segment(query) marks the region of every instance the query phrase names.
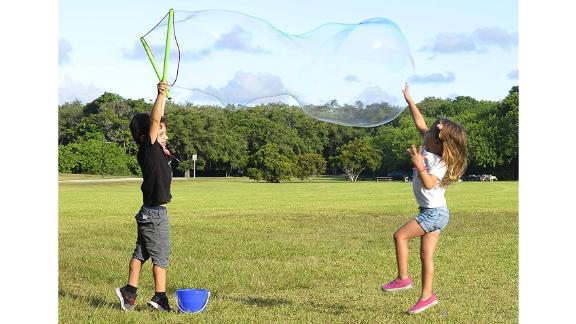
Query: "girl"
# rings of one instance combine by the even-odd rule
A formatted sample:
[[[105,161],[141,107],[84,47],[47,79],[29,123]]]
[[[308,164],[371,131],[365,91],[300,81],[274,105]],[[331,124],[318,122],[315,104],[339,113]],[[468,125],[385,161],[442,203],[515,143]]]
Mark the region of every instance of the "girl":
[[[424,139],[424,146],[417,150],[415,145],[406,151],[410,154],[414,166],[413,177],[413,190],[416,200],[419,205],[419,214],[397,230],[393,236],[395,245],[398,270],[397,278],[380,287],[387,292],[412,288],[412,280],[408,275],[408,241],[413,238],[419,236],[421,240],[420,254],[422,266],[422,289],[420,299],[408,311],[409,315],[421,312],[438,303],[438,298],[432,291],[432,283],[434,272],[433,254],[439,239],[440,231],[448,225],[449,215],[444,194],[447,186],[458,181],[466,168],[467,162],[467,138],[464,129],[459,125],[445,118],[437,118],[428,130],[425,121],[418,108],[410,97],[407,83],[403,90],[404,97],[410,108],[411,114],[416,127]]]

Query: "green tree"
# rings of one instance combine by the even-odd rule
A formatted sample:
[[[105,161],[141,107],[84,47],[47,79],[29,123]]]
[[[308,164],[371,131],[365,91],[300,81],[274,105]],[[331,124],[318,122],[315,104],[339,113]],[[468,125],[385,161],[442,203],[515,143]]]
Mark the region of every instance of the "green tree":
[[[297,162],[294,169],[295,175],[298,178],[302,180],[306,179],[311,180],[319,174],[323,174],[326,170],[326,161],[321,154],[315,153],[307,153],[297,157]]]
[[[331,169],[331,174],[336,174],[340,166],[336,157],[339,148],[343,145],[358,137],[366,136],[366,128],[357,128],[338,125],[324,122],[325,131],[323,135],[326,140],[323,151],[323,155],[328,161],[327,167]]]
[[[256,165],[257,158],[274,152],[270,147],[260,152],[266,145],[275,144],[278,152],[289,151],[293,158],[289,160],[295,168],[290,172],[301,175],[300,163],[294,156],[304,156],[310,153],[321,154],[331,173],[335,174],[345,169],[342,152],[350,149],[347,145],[358,139],[369,137],[372,145],[382,151],[379,172],[385,173],[396,170],[410,169],[410,162],[404,153],[409,144],[421,144],[421,139],[415,129],[408,110],[404,110],[396,119],[380,127],[368,128],[342,126],[316,120],[308,116],[301,108],[279,104],[268,104],[248,109],[232,106],[226,108],[173,103],[169,102],[166,108],[170,152],[181,162],[176,163],[179,171],[188,174],[192,165],[192,155],[197,154],[196,168],[208,174],[215,171],[223,171],[227,176],[236,172],[240,174],[250,166],[253,177],[264,180],[265,174]],[[469,143],[469,173],[490,173],[506,179],[517,179],[518,172],[518,87],[513,87],[506,98],[499,102],[478,100],[463,95],[452,99],[426,98],[418,104],[428,125],[438,116],[445,116],[463,125],[467,131]],[[131,117],[135,112],[149,112],[152,104],[141,99],[135,100],[125,99],[116,94],[107,92],[86,106],[77,101],[58,106],[59,170],[84,173],[125,172],[94,166],[79,157],[88,155],[89,148],[95,152],[114,145],[124,151],[117,153],[134,161],[138,149],[131,137],[128,126]],[[310,108],[329,114],[341,109],[356,110],[374,108],[360,103],[351,106],[334,101],[325,106]],[[117,164],[126,165],[132,175],[140,172],[136,163],[121,162]],[[81,146],[86,154],[79,154]],[[351,179],[360,168],[351,173]]]
[[[192,156],[199,153],[195,145],[198,141],[197,132],[203,129],[198,111],[192,107],[184,107],[168,103],[165,111],[165,115],[167,122],[168,145],[171,152],[180,162],[178,164],[178,170],[184,173],[185,177],[189,175],[193,165]],[[200,169],[198,161],[197,162],[197,169]]]
[[[470,163],[468,169],[473,172],[479,172],[482,170],[493,170],[502,164],[503,160],[499,152],[498,133],[498,121],[496,116],[496,112],[498,108],[496,103],[488,102],[482,102],[475,106],[474,114],[466,115],[462,120],[462,124],[466,130],[468,139],[469,161]]]
[[[125,150],[114,143],[95,139],[88,140],[66,145],[59,145],[59,172],[69,173],[84,174],[129,175],[134,173],[139,174],[139,168],[135,157],[126,156]]]
[[[84,116],[83,114],[84,106],[80,101],[77,100],[72,102],[64,104],[58,107],[58,118],[59,134],[58,143],[65,145],[75,140],[75,129],[78,124]]]
[[[360,174],[365,170],[374,170],[378,167],[382,153],[382,151],[373,147],[370,142],[370,138],[366,137],[361,138],[357,138],[339,148],[338,153],[335,159],[347,175],[349,181],[356,182]]]
[[[518,169],[519,153],[518,149],[519,131],[519,90],[518,86],[514,86],[509,92],[508,96],[499,104],[497,115],[499,123],[499,132],[498,136],[499,140],[499,149],[500,147],[503,163],[503,176],[507,178],[518,179]]]
[[[406,149],[412,144],[419,145],[422,143],[422,139],[414,125],[412,118],[409,114],[403,114],[396,120],[396,126],[392,125],[384,125],[379,128],[372,141],[373,146],[381,149],[383,153],[379,169],[382,174],[386,174],[392,171],[399,170],[407,170],[411,168],[411,163],[406,154]]]
[[[269,105],[255,107],[248,110],[241,110],[237,113],[245,115],[241,120],[242,124],[239,126],[246,132],[245,136],[248,143],[248,149],[251,154],[257,151],[266,144],[273,143],[290,147],[293,153],[298,154],[306,153],[309,149],[302,138],[299,135],[296,129],[292,127],[292,123],[287,112],[290,110],[284,105]]]
[[[294,162],[296,157],[291,148],[285,145],[280,145],[272,143],[265,145],[249,158],[247,174],[251,179],[258,180],[264,180],[273,183],[278,183],[283,180],[289,180],[293,174],[294,168]]]
[[[202,118],[203,130],[198,132],[197,147],[199,153],[206,161],[210,169],[217,170],[224,170],[227,177],[236,169],[243,168],[247,160],[247,141],[243,134],[237,131],[234,125],[230,124],[226,116],[227,111],[220,108],[212,107],[203,109],[203,116]]]

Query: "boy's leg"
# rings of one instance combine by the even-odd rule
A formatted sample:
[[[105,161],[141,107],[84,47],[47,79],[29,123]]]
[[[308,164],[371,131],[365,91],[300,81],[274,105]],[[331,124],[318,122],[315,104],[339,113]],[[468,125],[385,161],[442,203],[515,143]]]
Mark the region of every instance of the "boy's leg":
[[[128,311],[134,308],[137,295],[137,291],[140,273],[141,272],[142,264],[150,257],[144,243],[143,233],[141,224],[137,224],[138,235],[135,248],[133,252],[132,257],[129,263],[129,267],[128,282],[126,286],[114,289],[120,301],[121,308]]]
[[[134,287],[138,287],[139,278],[143,262],[141,260],[134,258],[130,259],[129,268],[128,284]]]
[[[154,264],[152,269],[154,278],[155,288],[155,293],[151,300],[148,303],[151,307],[157,310],[162,311],[172,311],[172,310],[169,304],[168,298],[166,294],[166,269],[158,265]]]
[[[138,234],[136,243],[135,248],[133,252],[132,257],[129,263],[129,267],[128,284],[134,287],[138,287],[139,278],[141,271],[142,266],[144,262],[149,259],[150,255],[146,247],[145,243],[147,240],[146,238],[148,234],[150,225],[148,224],[137,224],[137,232]]]
[[[126,311],[129,311],[133,309],[135,305],[137,295],[137,291],[139,276],[143,261],[135,258],[131,258],[129,265],[129,269],[128,284],[123,287],[115,289],[116,294],[119,299],[121,308]]]
[[[408,278],[408,241],[413,238],[417,236],[421,236],[426,234],[422,227],[417,223],[415,219],[412,219],[400,228],[394,233],[394,239],[396,251],[396,255],[398,270],[398,279],[404,279]]]
[[[166,269],[163,268],[157,265],[153,265],[153,274],[155,286],[155,292],[166,292]]]
[[[436,231],[425,234],[421,238],[421,247],[420,252],[422,267],[422,288],[421,299],[425,300],[432,296],[432,284],[434,273],[434,268],[433,255],[435,251],[439,238],[440,232]]]
[[[169,225],[167,212],[165,209],[158,212],[159,219],[154,228],[155,232],[154,239],[151,243],[148,249],[152,259],[153,265],[152,269],[155,287],[155,293],[151,300],[147,303],[152,307],[160,311],[172,311],[166,294],[167,268],[169,263],[170,249],[170,227]]]

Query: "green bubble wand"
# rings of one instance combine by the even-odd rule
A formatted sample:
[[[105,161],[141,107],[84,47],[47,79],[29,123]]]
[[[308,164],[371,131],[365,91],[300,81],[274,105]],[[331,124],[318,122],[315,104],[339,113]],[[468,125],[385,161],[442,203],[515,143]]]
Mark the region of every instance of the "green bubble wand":
[[[173,34],[174,14],[174,10],[170,9],[167,15],[168,16],[167,31],[164,53],[164,58],[162,75],[161,75],[150,48],[145,39],[145,37],[161,23],[166,17],[166,14],[162,19],[162,20],[147,33],[139,39],[140,40],[149,59],[160,82],[166,82],[168,69],[168,64],[170,53],[170,41]],[[169,90],[166,91],[168,99],[170,99]],[[170,86],[175,84],[176,80],[170,85]],[[178,66],[179,64],[180,56],[178,58]]]

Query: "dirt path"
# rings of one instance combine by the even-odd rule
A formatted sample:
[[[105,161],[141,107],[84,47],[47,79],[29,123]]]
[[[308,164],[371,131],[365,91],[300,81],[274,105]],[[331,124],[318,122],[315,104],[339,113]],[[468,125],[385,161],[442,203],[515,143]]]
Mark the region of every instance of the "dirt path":
[[[104,178],[100,179],[81,179],[59,180],[58,182],[59,184],[74,183],[96,183],[117,182],[141,182],[143,178],[109,178],[107,179]],[[187,180],[186,178],[180,177],[173,177],[172,180],[175,181],[183,180]]]

